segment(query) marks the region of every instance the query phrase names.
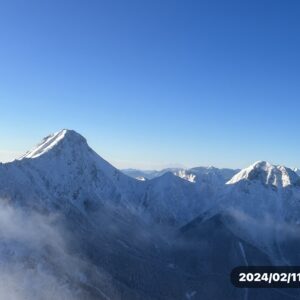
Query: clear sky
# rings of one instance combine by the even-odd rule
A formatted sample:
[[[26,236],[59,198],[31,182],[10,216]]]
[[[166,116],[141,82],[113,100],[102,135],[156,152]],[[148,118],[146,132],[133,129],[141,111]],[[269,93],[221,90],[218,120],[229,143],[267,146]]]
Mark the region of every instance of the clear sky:
[[[3,0],[0,4],[0,161],[10,160],[32,147],[46,135],[64,128],[74,129],[86,137],[90,145],[102,156],[119,167],[158,168],[179,164],[184,166],[213,165],[221,167],[243,167],[258,160],[265,160],[294,167],[300,167],[300,140],[299,136],[300,92],[300,0],[264,0],[206,0],[125,0],[90,0],[86,1],[68,0],[34,1]]]

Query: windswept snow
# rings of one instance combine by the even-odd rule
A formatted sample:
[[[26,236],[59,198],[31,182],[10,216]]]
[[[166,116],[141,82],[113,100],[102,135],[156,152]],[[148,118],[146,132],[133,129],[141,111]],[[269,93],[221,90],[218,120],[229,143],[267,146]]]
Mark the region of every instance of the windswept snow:
[[[73,131],[72,131],[64,129],[60,131],[50,135],[44,138],[42,142],[39,144],[33,149],[29,151],[19,158],[19,159],[28,158],[35,158],[40,156],[47,152],[57,145],[66,135],[67,134],[71,135]]]

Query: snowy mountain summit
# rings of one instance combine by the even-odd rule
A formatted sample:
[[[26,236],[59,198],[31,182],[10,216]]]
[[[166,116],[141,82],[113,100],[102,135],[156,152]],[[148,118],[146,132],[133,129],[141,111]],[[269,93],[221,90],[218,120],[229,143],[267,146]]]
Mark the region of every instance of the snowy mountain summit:
[[[273,165],[265,161],[258,161],[252,165],[242,170],[231,178],[226,184],[234,184],[244,180],[249,181],[253,181],[260,182],[265,185],[269,186],[273,186],[279,188],[284,188],[284,187],[300,185],[299,176],[292,170],[288,168],[283,166]]]
[[[70,148],[74,147],[78,147],[83,144],[87,146],[86,139],[79,134],[73,130],[70,130],[64,129],[60,131],[53,134],[51,134],[43,139],[41,143],[40,143],[33,149],[29,151],[19,158],[19,159],[28,158],[36,158],[48,152],[52,149],[61,144],[63,144],[68,147]]]

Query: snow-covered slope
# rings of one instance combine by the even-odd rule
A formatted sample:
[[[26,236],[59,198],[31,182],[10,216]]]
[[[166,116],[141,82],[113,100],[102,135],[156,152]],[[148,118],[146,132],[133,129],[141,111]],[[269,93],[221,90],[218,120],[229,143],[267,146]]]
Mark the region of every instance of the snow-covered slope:
[[[160,223],[169,223],[182,225],[207,209],[208,209],[209,205],[206,198],[199,192],[194,184],[177,176],[170,172],[169,172],[159,177],[146,181],[146,190],[143,197],[143,204],[147,212],[154,216],[155,220]]]
[[[263,161],[259,161],[241,171],[228,181],[223,191],[217,213],[225,212],[231,216],[230,221],[227,225],[236,235],[259,248],[272,257],[274,261],[282,262],[287,259],[282,250],[281,241],[289,235],[289,228],[296,228],[297,224],[300,220],[300,193],[299,178],[297,174],[290,169],[283,166],[277,166]]]
[[[136,180],[122,173],[102,158],[89,147],[84,137],[72,130],[63,130],[48,136],[38,145],[14,162],[0,165],[0,197],[4,198],[13,199],[23,204],[28,203],[32,206],[44,208],[46,202],[48,210],[58,206],[67,207],[71,205],[86,213],[98,211],[104,205],[114,206],[116,211],[123,207],[145,220],[158,220],[162,223],[169,223],[181,225],[188,221],[211,206],[214,202],[212,190],[216,188],[214,179],[210,182],[203,180],[204,174],[195,175],[191,173],[175,169],[151,180]],[[200,184],[195,184],[196,175],[203,179]]]
[[[143,181],[134,179],[122,173],[102,158],[89,147],[84,137],[72,130],[64,129],[43,139],[41,143],[14,162],[0,165],[0,198],[16,201],[22,204],[27,203],[32,206],[45,208],[46,202],[48,209],[59,206],[67,207],[71,205],[86,213],[98,211],[104,205],[113,206],[117,210],[123,207],[134,214],[144,218],[158,220],[163,223],[169,223],[181,225],[188,222],[193,218],[211,208],[220,209],[224,203],[250,213],[255,217],[280,211],[281,215],[292,217],[297,207],[296,203],[299,196],[299,177],[292,170],[282,166],[274,166],[266,162],[258,162],[243,170],[218,169],[213,167],[200,167],[187,170],[181,169],[169,169],[172,172],[160,171],[162,175],[150,180]],[[293,207],[293,214],[289,211],[288,205]],[[281,198],[289,198],[286,202]]]
[[[160,171],[160,175],[146,182],[146,190],[143,196],[143,205],[150,214],[159,222],[176,224],[181,225],[216,205],[219,195],[224,189],[225,182],[238,171],[229,169],[219,169],[212,167],[199,167],[187,170],[183,169],[165,169]]]
[[[74,131],[64,129],[60,131],[50,135],[44,138],[41,143],[40,143],[35,147],[31,150],[26,153],[18,159],[29,158],[35,158],[45,154],[58,145],[63,139],[68,139],[70,142],[71,147],[73,142],[75,143],[77,140],[79,143],[84,142],[84,138],[75,133]]]
[[[223,192],[225,183],[233,177],[239,170],[229,169],[221,169],[213,167],[198,167],[189,169],[172,168],[159,171],[141,171],[132,169],[122,170],[126,174],[137,179],[146,178],[151,179],[147,186],[152,186],[156,191],[151,193],[155,195],[153,202],[156,203],[155,211],[166,211],[166,207],[170,212],[168,215],[173,219],[175,215],[177,220],[184,219],[183,216],[185,215],[190,217],[213,206],[218,201],[219,195]],[[179,178],[193,184],[188,184],[171,177],[170,174],[172,174]],[[165,178],[173,178],[171,179],[177,183],[166,182]],[[182,193],[182,186],[187,186],[186,192]],[[148,191],[145,197],[149,197],[149,191]],[[166,193],[164,190],[168,190],[168,197]],[[159,202],[157,195],[161,196]],[[157,188],[156,185],[160,185],[160,189]],[[178,213],[173,212],[178,209]],[[189,219],[185,218],[185,222]],[[168,177],[164,175],[169,174]]]
[[[220,195],[224,192],[225,183],[239,170],[225,169],[220,169],[212,167],[198,167],[186,170],[175,168],[158,171],[152,171],[151,174],[155,178],[146,181],[146,190],[143,196],[142,204],[147,212],[154,216],[155,220],[164,223],[168,223],[182,225],[202,213],[216,205]],[[141,171],[131,169],[124,172],[132,176],[141,175],[146,176],[150,173],[144,173]]]
[[[292,185],[300,185],[300,180],[298,176],[295,172],[290,169],[283,166],[276,166],[264,161],[260,161],[255,163],[247,168],[242,170],[237,174],[233,178],[226,183],[229,184],[233,184],[243,180],[254,181],[260,181],[262,184],[269,185],[279,188],[286,187]]]
[[[46,200],[51,206],[60,205],[74,205],[79,209],[87,210],[95,208],[104,203],[114,204],[119,203],[128,206],[133,205],[137,200],[137,194],[139,190],[139,182],[123,174],[94,152],[88,145],[85,139],[79,134],[71,130],[63,130],[45,138],[39,145],[14,162],[0,165],[0,197],[5,198],[12,198],[16,201],[30,201],[33,206],[43,205]]]

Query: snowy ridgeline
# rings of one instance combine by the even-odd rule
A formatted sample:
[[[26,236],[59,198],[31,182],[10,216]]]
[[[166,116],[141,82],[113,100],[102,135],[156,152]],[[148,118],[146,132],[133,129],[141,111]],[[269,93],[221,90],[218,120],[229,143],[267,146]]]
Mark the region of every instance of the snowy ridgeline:
[[[263,161],[258,162],[243,170],[236,170],[199,167],[190,169],[170,169],[159,171],[118,170],[93,151],[82,136],[71,130],[63,130],[45,138],[38,146],[13,162],[0,165],[0,266],[0,298],[9,299],[212,299],[242,299],[245,291],[234,289],[229,283],[227,277],[233,267],[245,264],[300,264],[299,224],[300,220],[300,181],[297,171],[281,166],[275,166]],[[264,299],[281,299],[282,295],[275,290],[263,292]],[[259,299],[256,291],[248,291],[249,299]],[[288,296],[299,297],[297,291],[291,291]]]

